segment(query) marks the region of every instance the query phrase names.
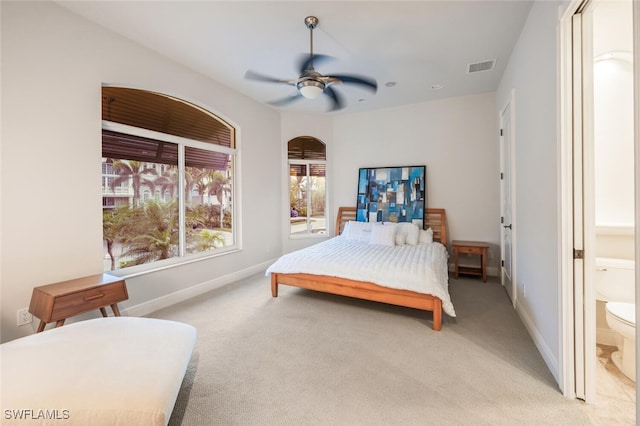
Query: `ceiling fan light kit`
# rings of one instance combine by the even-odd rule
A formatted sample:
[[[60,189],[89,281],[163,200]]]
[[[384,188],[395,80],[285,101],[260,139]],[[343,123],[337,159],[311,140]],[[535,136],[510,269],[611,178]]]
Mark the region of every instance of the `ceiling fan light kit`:
[[[322,82],[310,79],[297,83],[297,88],[302,95],[303,96],[308,99],[316,99],[321,95],[324,90],[325,86]]]
[[[301,98],[311,99],[315,99],[324,94],[328,96],[332,102],[331,110],[336,110],[343,107],[343,102],[341,98],[335,90],[331,86],[335,84],[356,84],[367,89],[371,90],[375,93],[377,90],[377,82],[373,79],[351,75],[338,75],[326,76],[318,72],[314,68],[314,61],[319,62],[331,57],[324,55],[314,55],[313,50],[313,31],[317,26],[319,22],[318,18],[314,16],[307,16],[304,21],[306,26],[310,32],[310,50],[309,57],[303,61],[300,67],[300,73],[298,78],[289,80],[279,79],[267,76],[251,71],[247,71],[245,78],[266,82],[281,83],[292,85],[297,89],[297,94],[277,101],[271,102],[272,105],[284,105]]]

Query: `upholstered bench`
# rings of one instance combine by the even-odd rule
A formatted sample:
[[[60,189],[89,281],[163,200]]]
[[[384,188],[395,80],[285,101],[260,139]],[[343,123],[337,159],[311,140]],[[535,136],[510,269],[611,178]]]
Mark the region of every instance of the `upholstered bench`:
[[[0,345],[0,397],[2,422],[21,424],[128,425],[166,425],[170,417],[196,341],[196,329],[190,325],[166,320],[132,317],[110,317],[87,320],[48,330]]]

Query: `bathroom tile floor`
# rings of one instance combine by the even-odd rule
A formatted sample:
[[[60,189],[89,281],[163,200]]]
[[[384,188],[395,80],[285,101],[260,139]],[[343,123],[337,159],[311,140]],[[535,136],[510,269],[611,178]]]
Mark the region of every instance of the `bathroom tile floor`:
[[[596,349],[597,361],[597,383],[596,387],[597,399],[596,403],[589,406],[588,411],[594,425],[635,425],[635,405],[636,401],[635,384],[632,380],[628,379],[614,364],[611,359],[611,353],[618,349],[616,347],[598,344]]]

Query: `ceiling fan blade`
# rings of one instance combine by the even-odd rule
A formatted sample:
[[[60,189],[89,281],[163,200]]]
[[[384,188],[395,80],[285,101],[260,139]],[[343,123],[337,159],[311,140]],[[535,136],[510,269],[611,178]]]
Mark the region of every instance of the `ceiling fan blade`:
[[[377,82],[373,79],[365,77],[360,77],[352,75],[333,75],[326,77],[339,80],[343,83],[350,84],[357,84],[365,87],[366,88],[371,89],[375,93],[377,90]]]
[[[315,67],[321,63],[335,58],[331,56],[320,54],[316,54],[312,55],[305,55],[300,59],[299,64],[299,72],[302,73],[306,70],[310,69],[312,65]]]
[[[325,87],[324,91],[323,93],[330,97],[332,100],[332,106],[330,109],[330,111],[340,110],[343,106],[342,97],[337,94],[331,87]]]
[[[267,76],[250,70],[245,73],[245,78],[247,79],[265,82],[279,83],[283,83],[293,85],[295,85],[295,80],[285,80]]]
[[[303,96],[298,92],[296,92],[296,94],[285,98],[270,102],[268,103],[275,106],[283,106],[302,98]]]

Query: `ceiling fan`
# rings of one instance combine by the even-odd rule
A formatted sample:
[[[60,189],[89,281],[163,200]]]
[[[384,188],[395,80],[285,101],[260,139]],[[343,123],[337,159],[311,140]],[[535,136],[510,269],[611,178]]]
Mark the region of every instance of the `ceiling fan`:
[[[318,98],[322,93],[331,99],[332,103],[330,110],[338,110],[344,106],[344,102],[332,86],[340,84],[357,84],[376,93],[377,89],[377,84],[375,80],[369,78],[343,74],[335,75],[323,75],[314,69],[314,63],[318,63],[332,58],[326,55],[314,55],[313,50],[313,31],[317,26],[319,21],[317,17],[313,16],[307,16],[304,21],[306,26],[310,31],[310,52],[308,58],[302,60],[299,66],[300,72],[299,77],[292,79],[280,79],[267,76],[250,70],[246,72],[245,78],[259,81],[277,83],[282,83],[294,86],[297,90],[297,94],[269,103],[273,105],[281,106],[302,98],[313,99]]]

